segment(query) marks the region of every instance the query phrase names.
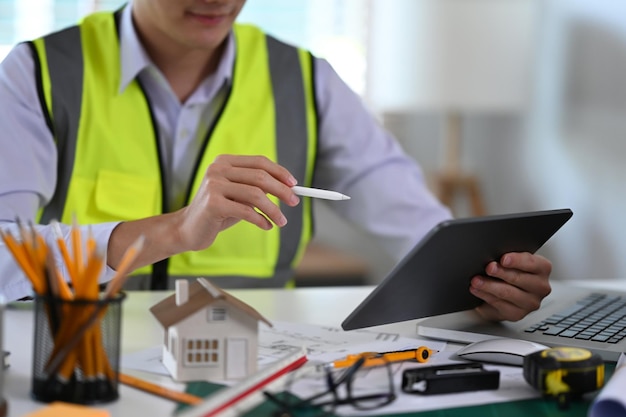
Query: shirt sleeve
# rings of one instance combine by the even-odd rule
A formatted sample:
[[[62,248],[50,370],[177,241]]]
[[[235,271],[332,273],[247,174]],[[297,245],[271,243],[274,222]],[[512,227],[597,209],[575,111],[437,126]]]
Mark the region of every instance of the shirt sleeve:
[[[422,171],[415,160],[406,154],[392,135],[385,130],[366,107],[359,96],[352,91],[324,59],[315,59],[315,74],[316,96],[319,114],[319,134],[318,157],[314,182],[314,186],[338,191],[350,196],[351,200],[330,205],[334,211],[349,222],[375,236],[390,255],[399,260],[431,229],[440,222],[451,217],[450,211],[442,205],[427,187]]]
[[[16,236],[20,233],[15,224],[17,218],[24,222],[34,222],[40,208],[48,202],[53,195],[56,182],[57,154],[54,140],[44,118],[38,95],[35,79],[34,63],[30,49],[27,44],[18,44],[0,64],[0,150],[0,227]],[[0,240],[0,293],[8,300],[15,300],[31,294],[32,290],[31,286],[5,245]],[[92,230],[98,246],[106,249],[109,237],[117,222],[98,225],[94,225]],[[51,247],[56,246],[56,240],[51,227],[38,225],[37,228]],[[108,267],[101,276],[101,282],[110,279],[114,271]],[[64,265],[60,256],[55,252],[57,265],[63,271]]]
[[[29,47],[25,44],[18,44],[0,64],[0,127],[0,145],[4,151],[0,154],[0,197],[11,193],[36,194],[43,203],[48,201],[52,196],[56,179],[56,147],[43,115],[35,83],[34,64]],[[17,214],[32,219],[36,213],[12,213],[10,207],[0,203],[0,220],[14,219]]]

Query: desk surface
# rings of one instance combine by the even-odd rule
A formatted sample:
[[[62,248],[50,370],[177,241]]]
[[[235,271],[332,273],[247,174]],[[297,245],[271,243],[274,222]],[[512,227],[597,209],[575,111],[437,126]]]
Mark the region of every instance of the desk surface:
[[[343,320],[371,291],[373,287],[330,287],[328,288],[304,288],[292,290],[274,289],[258,289],[232,290],[232,294],[251,305],[270,320],[277,320],[334,326],[339,326]],[[5,348],[11,352],[10,359],[11,366],[5,374],[5,396],[9,404],[9,417],[18,417],[44,406],[30,399],[30,379],[32,358],[33,320],[32,311],[27,308],[7,308],[5,319]],[[149,307],[164,298],[170,292],[129,292],[123,308],[122,353],[134,352],[158,345],[162,340],[162,330],[154,318],[148,311]],[[120,400],[100,407],[109,410],[112,416],[132,415],[171,416],[176,406],[170,401],[161,399],[126,386],[120,385]],[[409,337],[415,336],[415,322],[411,321],[384,326],[386,330],[396,332]],[[626,290],[626,280],[597,283],[593,285]],[[173,384],[168,378],[136,372],[128,372],[166,384]]]

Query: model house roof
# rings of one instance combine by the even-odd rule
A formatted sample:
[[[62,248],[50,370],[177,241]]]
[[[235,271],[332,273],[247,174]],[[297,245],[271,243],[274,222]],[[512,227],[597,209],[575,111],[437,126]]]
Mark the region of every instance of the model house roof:
[[[218,300],[222,300],[234,308],[239,310],[256,319],[265,323],[271,327],[271,323],[259,313],[254,308],[212,284],[206,278],[196,278],[198,279],[189,285],[188,297],[187,301],[177,306],[176,297],[175,293],[151,307],[150,311],[165,329],[177,323],[201,309],[206,307]]]

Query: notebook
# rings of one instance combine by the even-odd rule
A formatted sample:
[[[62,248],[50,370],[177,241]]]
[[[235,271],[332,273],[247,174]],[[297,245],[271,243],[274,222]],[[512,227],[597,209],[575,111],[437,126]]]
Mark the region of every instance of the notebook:
[[[584,348],[598,354],[606,361],[616,361],[621,351],[626,353],[626,292],[593,290],[575,286],[564,282],[552,282],[552,293],[544,300],[540,309],[528,315],[521,321],[494,323],[484,321],[472,310],[440,315],[419,321],[417,325],[417,335],[444,340],[468,343],[493,337],[509,337],[533,341],[549,346],[570,346]]]
[[[427,317],[470,309],[483,302],[469,293],[469,282],[474,275],[483,274],[487,264],[509,252],[535,252],[559,230],[573,215],[570,209],[559,209],[447,220],[434,227],[351,313],[342,323],[343,329],[348,330]]]

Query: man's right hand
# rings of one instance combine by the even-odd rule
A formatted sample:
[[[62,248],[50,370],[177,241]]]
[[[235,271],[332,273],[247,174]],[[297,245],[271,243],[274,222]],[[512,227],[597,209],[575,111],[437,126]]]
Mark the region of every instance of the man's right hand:
[[[296,206],[300,200],[291,189],[297,182],[287,169],[262,156],[219,155],[208,168],[198,191],[189,205],[177,211],[143,219],[121,223],[112,231],[107,250],[107,264],[116,270],[126,248],[142,234],[145,238],[143,250],[132,266],[133,269],[148,265],[182,252],[202,250],[211,245],[219,233],[240,221],[247,221],[265,230],[271,229],[274,223],[281,228],[288,222],[279,206],[270,200],[266,194],[274,195],[289,206]]]
[[[287,220],[278,206],[268,198],[267,194],[274,195],[289,206],[296,206],[300,201],[290,188],[298,183],[288,170],[263,156],[219,155],[208,168],[201,185],[192,202],[186,207],[177,212],[180,218],[179,237],[185,250],[199,250],[204,249],[212,244],[218,233],[232,226],[241,220],[249,222],[265,230],[271,229],[275,223],[279,228],[286,224]]]

